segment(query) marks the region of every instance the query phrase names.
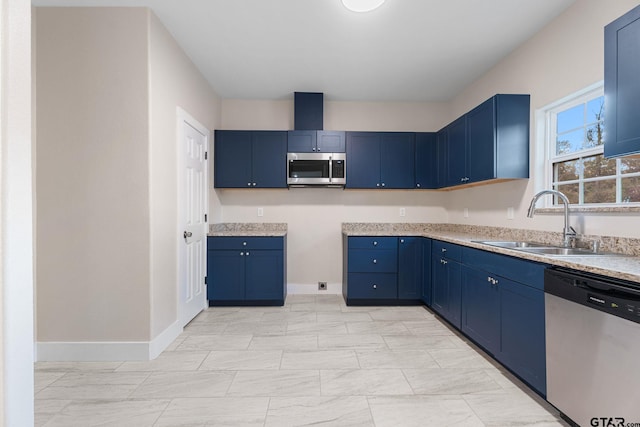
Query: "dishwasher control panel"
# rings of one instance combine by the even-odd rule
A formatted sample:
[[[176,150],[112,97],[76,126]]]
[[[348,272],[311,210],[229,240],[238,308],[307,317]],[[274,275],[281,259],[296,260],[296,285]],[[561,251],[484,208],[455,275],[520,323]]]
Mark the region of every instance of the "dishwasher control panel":
[[[569,270],[552,268],[545,270],[545,292],[585,306],[590,307],[640,324],[640,284],[636,284],[611,278],[611,279]]]

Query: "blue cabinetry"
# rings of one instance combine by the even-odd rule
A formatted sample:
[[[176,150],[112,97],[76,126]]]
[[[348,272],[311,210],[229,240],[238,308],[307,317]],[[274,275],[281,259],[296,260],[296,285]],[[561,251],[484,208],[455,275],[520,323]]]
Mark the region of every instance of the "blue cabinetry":
[[[604,38],[605,61],[604,69],[605,113],[606,133],[604,147],[604,157],[613,157],[640,153],[640,121],[637,116],[640,108],[640,5],[605,27]]]
[[[306,153],[319,152],[334,153],[345,152],[346,142],[346,132],[342,131],[288,131],[288,152],[295,153]]]
[[[207,296],[210,305],[283,305],[286,295],[286,237],[208,237],[207,266]]]
[[[542,395],[546,394],[545,325],[543,279],[546,265],[470,248],[464,248],[462,255],[462,331],[466,334]]]
[[[427,238],[422,238],[422,302],[428,306],[432,306],[432,240]]]
[[[529,95],[507,95],[499,94],[487,100],[446,127],[445,132],[447,143],[445,180],[445,186],[452,186],[475,183],[495,179],[529,178],[529,133],[530,99]]]
[[[286,188],[286,165],[287,131],[248,131],[216,130],[215,134],[214,149],[214,187],[219,188]]]
[[[343,293],[347,305],[412,304],[420,304],[423,281],[423,241],[428,239],[416,237],[364,236],[344,236]]]
[[[415,188],[415,134],[408,132],[347,132],[346,137],[348,170],[346,188],[404,189]]]
[[[432,309],[438,313],[459,329],[461,324],[461,266],[460,261],[461,251],[461,247],[453,244],[434,240],[432,244],[432,298],[431,305]]]
[[[438,160],[436,134],[432,132],[421,132],[415,134],[415,188],[430,189],[437,188],[437,177],[438,167],[437,158]]]

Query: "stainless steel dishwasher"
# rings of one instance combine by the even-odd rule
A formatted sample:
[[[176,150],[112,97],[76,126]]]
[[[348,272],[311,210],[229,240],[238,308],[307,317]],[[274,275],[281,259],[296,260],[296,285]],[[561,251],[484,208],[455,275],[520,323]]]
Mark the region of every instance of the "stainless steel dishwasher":
[[[552,404],[567,418],[581,426],[625,426],[629,423],[640,423],[640,284],[592,275],[560,268],[545,269],[545,309],[547,388],[547,400]]]

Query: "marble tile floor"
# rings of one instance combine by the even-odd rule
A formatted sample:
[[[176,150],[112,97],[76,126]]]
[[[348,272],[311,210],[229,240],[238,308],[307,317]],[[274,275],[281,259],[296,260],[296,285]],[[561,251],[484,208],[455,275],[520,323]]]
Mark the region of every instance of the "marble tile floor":
[[[536,426],[566,426],[553,408],[424,307],[347,307],[340,295],[289,295],[284,307],[244,307],[210,308],[199,314],[169,348],[151,362],[37,362],[35,368],[35,426],[137,426],[316,426]]]

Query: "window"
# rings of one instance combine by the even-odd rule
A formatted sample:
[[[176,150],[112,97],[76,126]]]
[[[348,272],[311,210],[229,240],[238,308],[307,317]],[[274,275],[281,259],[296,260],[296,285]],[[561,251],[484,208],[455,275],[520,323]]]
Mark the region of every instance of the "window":
[[[546,110],[547,140],[548,151],[547,174],[551,180],[551,188],[564,193],[572,204],[588,205],[597,204],[620,204],[640,202],[640,159],[605,159],[603,155],[603,147],[605,128],[603,86],[598,87],[560,102]],[[553,204],[559,204],[556,197]]]

